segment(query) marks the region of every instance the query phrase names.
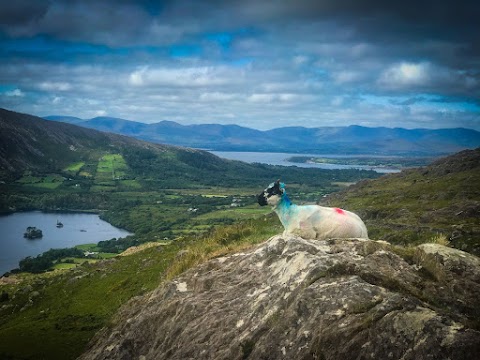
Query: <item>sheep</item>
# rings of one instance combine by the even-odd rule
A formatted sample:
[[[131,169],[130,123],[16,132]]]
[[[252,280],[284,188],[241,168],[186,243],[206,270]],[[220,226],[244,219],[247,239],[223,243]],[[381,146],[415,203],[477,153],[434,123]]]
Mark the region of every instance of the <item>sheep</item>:
[[[285,184],[277,181],[268,186],[264,191],[256,197],[260,206],[270,205],[278,216],[284,228],[284,235],[289,234],[293,234],[308,239],[312,239],[323,240],[333,238],[363,238],[368,239],[367,229],[364,223],[359,216],[349,211],[338,208],[325,207],[316,205],[298,205],[292,204],[285,191]]]

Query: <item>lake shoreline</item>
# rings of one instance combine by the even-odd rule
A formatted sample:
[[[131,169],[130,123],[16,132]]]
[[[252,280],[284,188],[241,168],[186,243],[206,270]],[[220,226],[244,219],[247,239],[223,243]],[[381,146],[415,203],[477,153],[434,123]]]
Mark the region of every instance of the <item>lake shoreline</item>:
[[[46,213],[67,213],[72,214],[76,213],[81,214],[94,214],[101,215],[106,210],[94,209],[83,210],[69,209],[49,209],[37,208],[34,207],[30,208],[24,208],[19,210],[13,209],[15,210],[0,211],[0,217],[5,216],[7,216],[16,213],[22,213],[34,211],[38,211]]]
[[[410,167],[391,168],[378,165],[352,164],[348,164],[349,160],[355,159],[360,160],[377,159],[381,160],[390,159],[417,159],[420,157],[409,157],[397,156],[360,154],[356,155],[342,154],[307,154],[293,153],[271,152],[260,152],[208,151],[211,153],[224,159],[242,161],[248,163],[257,163],[278,166],[292,167],[292,166],[308,168],[312,168],[328,170],[345,170],[352,169],[368,171],[373,171],[382,174],[397,173]],[[337,160],[336,163],[295,162],[289,160],[296,157],[309,158],[318,158],[320,157]],[[338,162],[345,158],[345,163]]]
[[[129,231],[113,225],[101,217],[101,212],[83,211],[39,210],[26,210],[0,215],[0,226],[4,231],[0,244],[0,275],[18,268],[19,261],[27,257],[36,257],[52,249],[70,249],[79,245],[90,244],[113,239],[124,238],[134,234]],[[35,227],[43,231],[42,239],[26,239],[23,235],[27,227]],[[57,222],[61,222],[63,226],[57,228]]]

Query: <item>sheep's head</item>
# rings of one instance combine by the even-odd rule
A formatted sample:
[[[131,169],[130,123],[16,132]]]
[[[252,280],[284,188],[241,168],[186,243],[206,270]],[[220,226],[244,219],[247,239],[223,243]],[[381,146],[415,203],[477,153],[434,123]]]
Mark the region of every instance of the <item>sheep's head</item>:
[[[274,207],[278,205],[282,200],[285,190],[284,191],[285,184],[281,183],[278,179],[276,182],[272,183],[261,193],[257,197],[258,203],[262,206],[269,205]]]

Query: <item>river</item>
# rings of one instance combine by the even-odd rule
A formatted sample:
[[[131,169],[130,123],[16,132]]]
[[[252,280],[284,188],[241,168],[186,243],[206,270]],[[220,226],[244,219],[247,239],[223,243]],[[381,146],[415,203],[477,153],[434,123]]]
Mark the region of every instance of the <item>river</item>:
[[[213,151],[208,151],[213,154],[226,159],[233,160],[237,160],[249,163],[262,163],[270,165],[293,166],[308,168],[333,169],[351,169],[372,170],[381,173],[396,173],[401,171],[397,169],[391,169],[379,166],[357,165],[348,165],[319,163],[293,163],[286,160],[294,156],[334,158],[356,158],[363,157],[360,155],[349,156],[341,155],[333,155],[307,154],[285,153],[253,152]],[[376,156],[367,156],[371,158]]]
[[[52,248],[67,248],[82,244],[93,243],[114,238],[126,237],[132,233],[115,227],[105,221],[101,220],[97,214],[75,213],[46,213],[38,211],[12,213],[14,214],[0,216],[0,276],[4,273],[18,267],[18,261],[28,256],[36,256]],[[22,236],[29,225],[39,228],[44,233],[42,238],[29,240]],[[60,228],[55,227],[58,219],[64,226]]]

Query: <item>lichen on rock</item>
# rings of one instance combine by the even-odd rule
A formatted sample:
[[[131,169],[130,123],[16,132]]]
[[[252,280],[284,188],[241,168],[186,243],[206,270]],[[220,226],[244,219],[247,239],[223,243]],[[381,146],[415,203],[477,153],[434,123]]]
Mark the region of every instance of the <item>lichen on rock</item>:
[[[478,259],[458,250],[437,248],[436,252],[427,246],[418,246],[414,263],[396,255],[387,243],[361,239],[308,240],[293,236],[274,236],[263,244],[247,252],[215,259],[190,270],[146,295],[138,297],[121,309],[112,328],[103,330],[94,340],[82,359],[368,359],[473,359],[480,350],[479,311],[480,307],[479,278],[475,275],[462,276],[462,269],[478,275],[480,268]],[[442,270],[442,277],[431,274]]]

